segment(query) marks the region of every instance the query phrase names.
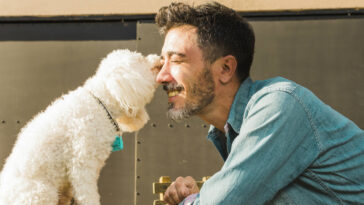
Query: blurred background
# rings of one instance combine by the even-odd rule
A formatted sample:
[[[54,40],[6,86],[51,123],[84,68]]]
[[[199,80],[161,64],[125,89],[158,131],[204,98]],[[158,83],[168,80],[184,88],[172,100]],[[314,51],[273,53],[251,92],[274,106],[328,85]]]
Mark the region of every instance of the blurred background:
[[[11,150],[20,129],[38,112],[45,109],[54,99],[81,85],[89,76],[93,75],[101,59],[114,49],[126,48],[139,51],[144,54],[155,53],[159,54],[163,41],[154,22],[155,14],[161,6],[166,6],[172,1],[162,0],[149,1],[145,0],[94,0],[90,1],[72,0],[55,1],[37,0],[24,0],[10,1],[0,0],[0,170]],[[252,24],[256,34],[256,51],[252,71],[252,78],[256,80],[279,76],[289,78],[310,89],[326,103],[354,121],[359,127],[364,128],[364,0],[308,0],[304,1],[294,0],[242,0],[220,0],[219,2],[238,11]],[[215,148],[205,137],[210,126],[197,118],[179,122],[172,121],[166,118],[167,96],[159,87],[154,99],[147,107],[151,119],[145,127],[137,133],[123,135],[125,149],[111,154],[100,176],[99,189],[102,204],[113,205],[149,205],[159,196],[152,194],[152,183],[157,181],[160,176],[171,176],[172,180],[179,176],[189,175],[200,181],[203,176],[210,176],[219,170],[223,162]],[[195,4],[200,4],[207,1],[186,1]]]

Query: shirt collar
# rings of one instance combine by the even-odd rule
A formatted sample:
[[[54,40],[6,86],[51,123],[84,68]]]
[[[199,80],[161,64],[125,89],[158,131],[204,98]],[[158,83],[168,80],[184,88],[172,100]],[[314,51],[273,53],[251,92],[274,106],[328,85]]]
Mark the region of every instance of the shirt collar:
[[[249,100],[249,93],[251,86],[253,82],[252,82],[251,78],[248,77],[240,86],[235,97],[232,105],[230,109],[229,118],[228,116],[227,124],[228,122],[237,134],[238,132],[239,134],[243,119],[243,115],[246,108],[246,106]]]
[[[240,86],[234,98],[233,105],[232,103],[227,121],[227,122],[236,133],[240,133],[240,128],[242,124],[244,111],[249,100],[249,92],[253,82],[249,76],[248,78],[244,80],[242,84]],[[207,138],[211,140],[215,139],[217,134],[222,132],[217,129],[212,125],[211,124],[210,129]]]

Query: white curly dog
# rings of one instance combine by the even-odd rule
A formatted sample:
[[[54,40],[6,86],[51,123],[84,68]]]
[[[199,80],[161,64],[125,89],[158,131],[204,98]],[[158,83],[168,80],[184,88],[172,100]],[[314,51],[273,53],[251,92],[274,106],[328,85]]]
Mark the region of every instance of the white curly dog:
[[[73,196],[77,205],[93,205],[100,204],[100,197],[98,193],[97,182],[100,171],[111,152],[115,137],[123,132],[131,132],[142,128],[149,119],[144,106],[151,101],[157,85],[155,81],[156,73],[152,68],[156,67],[160,58],[156,55],[143,56],[139,53],[122,50],[117,50],[110,53],[106,58],[102,60],[95,75],[89,78],[84,85],[55,100],[45,111],[39,113],[21,130],[11,154],[8,158],[1,173],[0,184],[0,205],[46,205],[69,204]]]

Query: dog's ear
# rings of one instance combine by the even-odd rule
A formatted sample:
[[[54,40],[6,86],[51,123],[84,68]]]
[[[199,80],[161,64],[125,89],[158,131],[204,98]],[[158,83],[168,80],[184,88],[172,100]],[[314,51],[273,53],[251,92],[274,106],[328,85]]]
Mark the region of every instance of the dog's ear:
[[[115,74],[114,75],[109,77],[107,81],[108,82],[105,82],[106,87],[111,95],[111,97],[115,99],[118,103],[121,109],[125,111],[124,113],[129,117],[135,117],[139,108],[144,106],[145,99],[141,99],[143,98],[142,93],[140,90],[135,89],[132,82],[131,83],[131,79],[126,79],[123,81],[123,77],[119,75]],[[137,86],[137,81],[136,84],[135,86]]]
[[[162,66],[161,64],[161,60],[160,56],[159,56],[155,54],[149,54],[146,58],[152,66],[151,70],[153,70],[151,71],[155,74],[155,78]]]
[[[146,108],[143,108],[138,110],[135,117],[130,117],[126,115],[123,115],[123,116],[116,119],[117,122],[119,126],[123,132],[132,132],[136,131],[140,129],[146,124],[149,119],[149,117],[145,109]]]

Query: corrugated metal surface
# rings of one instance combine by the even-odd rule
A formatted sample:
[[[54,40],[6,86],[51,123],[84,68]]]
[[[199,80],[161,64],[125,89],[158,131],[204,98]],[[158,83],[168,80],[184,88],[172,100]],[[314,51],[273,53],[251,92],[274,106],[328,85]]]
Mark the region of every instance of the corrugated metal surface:
[[[327,104],[331,106],[355,122],[359,127],[364,128],[364,80],[364,49],[363,45],[364,41],[364,19],[328,19],[324,20],[306,20],[284,21],[262,21],[252,22],[256,33],[256,55],[252,70],[252,75],[254,79],[263,79],[279,75],[295,81],[303,85],[311,90]]]
[[[1,158],[0,168],[2,169],[3,161],[9,154],[15,141],[17,133],[33,115],[46,108],[53,100],[69,90],[73,89],[81,85],[89,76],[93,75],[101,59],[108,53],[114,49],[121,48],[127,48],[135,50],[136,44],[135,40],[129,41],[108,41],[58,42],[54,41],[48,42],[0,42],[0,160]],[[134,135],[129,134],[123,137],[126,145],[123,151],[113,153],[107,161],[106,166],[102,171],[99,183],[99,189],[101,196],[102,204],[116,205],[117,204],[133,204],[134,182]]]

